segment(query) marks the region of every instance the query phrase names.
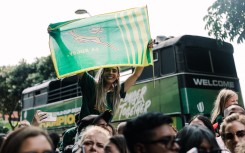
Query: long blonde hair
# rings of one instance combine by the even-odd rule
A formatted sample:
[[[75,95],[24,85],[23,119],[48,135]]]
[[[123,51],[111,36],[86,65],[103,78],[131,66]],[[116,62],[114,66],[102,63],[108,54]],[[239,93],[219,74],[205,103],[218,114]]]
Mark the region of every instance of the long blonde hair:
[[[105,89],[105,85],[106,85],[103,77],[104,73],[104,68],[101,68],[96,75],[95,79],[97,83],[96,86],[96,100],[95,109],[96,109],[100,112],[104,112],[106,109],[107,101],[106,97],[107,95],[107,91]],[[113,108],[111,109],[115,110],[115,109],[118,104],[120,100],[120,82],[119,78],[113,83],[114,89],[113,94],[111,98],[112,98],[112,104]],[[118,71],[119,74],[120,72],[120,71],[119,67],[117,67]]]
[[[238,94],[232,90],[224,88],[225,89],[220,90],[220,91],[214,103],[214,107],[211,114],[211,122],[214,123],[215,121],[215,120],[220,113],[223,117],[223,113],[225,108],[224,108],[227,101],[232,97]]]

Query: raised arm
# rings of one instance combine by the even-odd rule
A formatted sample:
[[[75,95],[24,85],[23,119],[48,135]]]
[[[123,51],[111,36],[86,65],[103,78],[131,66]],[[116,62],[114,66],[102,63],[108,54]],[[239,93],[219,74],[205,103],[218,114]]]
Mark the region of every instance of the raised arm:
[[[124,91],[127,92],[127,91],[131,86],[135,84],[135,83],[142,73],[144,68],[145,67],[136,67],[132,75],[125,81],[124,86]],[[153,40],[151,39],[148,45],[148,48],[153,48]]]
[[[124,89],[125,93],[132,85],[134,85],[137,80],[140,76],[144,68],[145,67],[136,67],[132,75],[125,81],[124,85]]]

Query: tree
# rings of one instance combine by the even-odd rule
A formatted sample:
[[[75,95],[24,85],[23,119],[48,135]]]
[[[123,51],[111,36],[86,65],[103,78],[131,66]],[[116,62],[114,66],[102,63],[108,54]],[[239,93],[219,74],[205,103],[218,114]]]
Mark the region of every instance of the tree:
[[[32,70],[29,64],[27,64],[25,60],[21,60],[19,64],[20,65],[9,67],[7,68],[9,69],[3,68],[2,70],[4,71],[1,71],[1,79],[5,79],[6,80],[2,83],[0,89],[1,87],[3,91],[1,94],[1,111],[3,114],[7,114],[9,116],[8,121],[9,119],[9,123],[13,130],[13,128],[17,125],[13,125],[12,122],[12,115],[14,111],[16,111],[20,112],[20,104],[21,94],[23,90],[28,84],[29,83],[25,81],[28,76],[28,75]]]
[[[228,37],[232,43],[236,37],[237,39],[237,43],[242,43],[245,38],[245,1],[243,0],[216,0],[208,9],[208,14],[204,16],[203,20],[206,21],[205,29],[209,31],[208,34],[209,36],[213,35],[219,40],[223,41],[227,39]]]
[[[12,128],[13,129],[16,125],[12,125],[12,115],[14,111],[18,111],[19,117],[20,115],[21,107],[21,103],[20,103],[22,91],[26,88],[34,85],[35,84],[42,82],[45,80],[51,79],[55,77],[55,73],[51,58],[52,57],[49,56],[45,57],[37,58],[35,62],[31,64],[28,64],[25,60],[21,60],[17,66],[6,66],[0,67],[0,113],[9,115],[9,123]]]

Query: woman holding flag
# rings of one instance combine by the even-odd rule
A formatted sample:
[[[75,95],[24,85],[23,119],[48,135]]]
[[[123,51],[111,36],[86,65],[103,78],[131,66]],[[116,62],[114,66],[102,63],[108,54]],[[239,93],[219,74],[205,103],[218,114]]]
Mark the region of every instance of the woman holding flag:
[[[99,114],[105,111],[106,110],[111,110],[112,113],[114,111],[117,106],[120,100],[120,98],[125,98],[126,94],[126,93],[130,87],[134,85],[136,81],[140,76],[144,68],[145,67],[136,67],[133,73],[124,83],[120,84],[120,68],[118,67],[112,67],[108,68],[103,68],[99,70],[94,79],[88,72],[78,74],[79,80],[79,85],[81,86],[82,94],[82,104],[80,114],[80,119],[81,119],[86,116],[92,114]],[[153,48],[153,42],[152,39],[148,45],[148,48]]]

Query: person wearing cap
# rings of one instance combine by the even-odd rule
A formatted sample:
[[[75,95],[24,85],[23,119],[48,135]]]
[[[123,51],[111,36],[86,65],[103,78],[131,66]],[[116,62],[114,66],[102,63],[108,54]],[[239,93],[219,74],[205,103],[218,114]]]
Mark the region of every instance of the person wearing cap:
[[[75,139],[74,148],[73,146],[72,152],[76,152],[78,149],[79,136],[87,126],[94,125],[99,126],[103,128],[109,132],[110,132],[108,128],[108,125],[112,117],[111,111],[107,110],[106,111],[98,115],[94,114],[89,115],[85,117],[81,120],[79,125],[78,128]]]

